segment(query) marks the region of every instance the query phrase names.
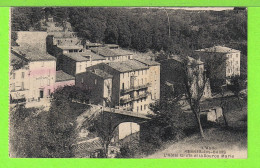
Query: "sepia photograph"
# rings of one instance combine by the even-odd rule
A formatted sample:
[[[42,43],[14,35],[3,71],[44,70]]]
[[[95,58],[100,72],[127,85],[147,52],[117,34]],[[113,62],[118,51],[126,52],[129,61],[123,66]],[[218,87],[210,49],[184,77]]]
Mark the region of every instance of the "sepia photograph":
[[[248,11],[246,7],[11,7],[10,12],[10,34],[9,71],[9,158],[133,158],[156,159],[168,158],[173,159],[244,159],[248,158],[247,149],[247,22],[247,15]]]

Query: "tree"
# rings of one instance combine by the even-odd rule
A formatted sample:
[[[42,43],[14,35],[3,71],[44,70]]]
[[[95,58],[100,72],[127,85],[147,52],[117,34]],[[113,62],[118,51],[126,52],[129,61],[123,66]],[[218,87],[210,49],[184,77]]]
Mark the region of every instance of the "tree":
[[[228,89],[235,95],[237,99],[241,109],[242,111],[242,105],[240,99],[240,92],[243,88],[243,81],[241,77],[239,76],[232,76],[230,79],[230,84],[228,85]]]
[[[105,113],[102,108],[101,110],[96,111],[93,115],[88,118],[87,123],[87,127],[89,131],[97,135],[98,138],[99,136],[99,139],[102,145],[103,149],[103,157],[106,158],[108,157],[108,149],[112,139],[114,137],[114,133],[115,127],[114,128],[112,117],[110,113]],[[104,98],[105,101],[107,106],[111,108],[109,109],[112,110],[111,106],[111,102],[106,98]]]
[[[191,60],[187,57],[184,57],[182,61],[182,66],[184,74],[183,78],[184,80],[184,85],[186,90],[185,94],[192,111],[196,118],[197,123],[200,131],[201,137],[204,138],[204,134],[200,119],[201,110],[200,107],[200,101],[203,95],[205,86],[208,80],[202,64],[201,66],[197,60]]]

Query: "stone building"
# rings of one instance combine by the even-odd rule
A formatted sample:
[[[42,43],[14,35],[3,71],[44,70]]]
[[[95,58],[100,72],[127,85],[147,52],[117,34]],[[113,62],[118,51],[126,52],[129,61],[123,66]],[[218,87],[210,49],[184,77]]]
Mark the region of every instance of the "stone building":
[[[223,62],[219,67],[212,69],[214,76],[209,77],[212,78],[218,78],[223,79],[228,78],[232,76],[236,76],[236,75],[240,76],[240,53],[242,53],[238,50],[222,46],[213,46],[213,47],[202,49],[196,50],[196,57],[200,58],[200,60],[206,63],[207,63],[210,61],[217,62],[217,60],[221,60],[220,58],[222,58],[222,63]]]

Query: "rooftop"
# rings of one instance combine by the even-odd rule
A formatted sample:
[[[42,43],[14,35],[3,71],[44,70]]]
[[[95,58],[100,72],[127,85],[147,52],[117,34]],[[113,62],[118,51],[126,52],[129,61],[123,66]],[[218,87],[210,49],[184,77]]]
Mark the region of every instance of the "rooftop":
[[[113,76],[110,74],[100,69],[95,69],[92,71],[87,71],[94,74],[104,79],[112,78]]]
[[[117,56],[111,49],[104,47],[99,47],[97,48],[91,48],[91,52],[92,51],[97,54],[101,55],[105,57],[110,57]]]
[[[63,45],[59,45],[56,47],[58,47],[64,50],[65,49],[83,49],[83,45],[65,45],[67,46]]]
[[[152,66],[159,65],[161,64],[157,62],[150,59],[141,58],[135,57],[137,58],[133,58],[136,60],[147,65]]]
[[[56,82],[66,81],[71,80],[75,80],[75,77],[72,76],[60,70],[58,71],[56,71]]]
[[[25,47],[15,46],[17,47],[12,47],[12,53],[13,53],[18,57],[21,59],[25,59],[27,62],[27,60],[30,61],[42,61],[55,60],[56,62],[56,58],[47,53],[36,48],[32,47],[31,48],[29,47],[23,48]]]
[[[241,51],[230,48],[222,46],[214,46],[212,47],[203,49],[195,50],[198,51],[207,52],[211,52],[226,53],[232,53],[239,52]]]
[[[117,49],[111,49],[111,52],[112,50],[115,54],[115,55],[119,56],[132,55],[133,55],[133,52],[119,48]]]
[[[68,32],[60,31],[56,31],[54,32],[48,32],[48,35],[52,35],[57,38],[69,38],[78,37],[76,35],[78,34],[75,32]]]
[[[92,58],[92,60],[104,60],[105,58],[92,52],[88,50],[84,52],[68,53],[62,54],[78,62],[87,61],[89,61],[91,56]]]
[[[111,62],[106,64],[108,65],[114,69],[120,72],[127,72],[139,70],[145,69],[149,69],[147,68],[149,67],[144,64],[138,61],[134,60],[126,60],[128,61],[118,62]]]

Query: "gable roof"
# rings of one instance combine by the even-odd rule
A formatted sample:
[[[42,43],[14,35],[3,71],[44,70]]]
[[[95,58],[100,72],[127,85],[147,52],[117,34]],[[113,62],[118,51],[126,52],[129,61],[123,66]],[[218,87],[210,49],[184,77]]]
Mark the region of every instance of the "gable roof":
[[[71,80],[75,80],[75,77],[72,76],[66,73],[61,70],[57,71],[56,72],[56,82],[67,81]]]
[[[78,62],[89,61],[91,56],[92,58],[92,60],[105,60],[105,58],[92,52],[87,50],[88,51],[83,52],[69,53],[62,54]]]
[[[133,59],[136,60],[149,66],[154,66],[159,65],[161,64],[157,62],[150,59],[139,58],[137,57]]]
[[[114,62],[106,63],[107,65],[116,70],[120,72],[127,72],[140,70],[144,69],[148,69],[149,67],[146,65],[136,60],[126,60],[128,61],[118,62]]]
[[[29,48],[28,47],[24,48],[25,47],[15,46],[17,47],[12,47],[12,51],[10,51],[18,57],[27,61],[56,61],[56,58],[52,56],[46,52],[45,52],[33,47]]]

